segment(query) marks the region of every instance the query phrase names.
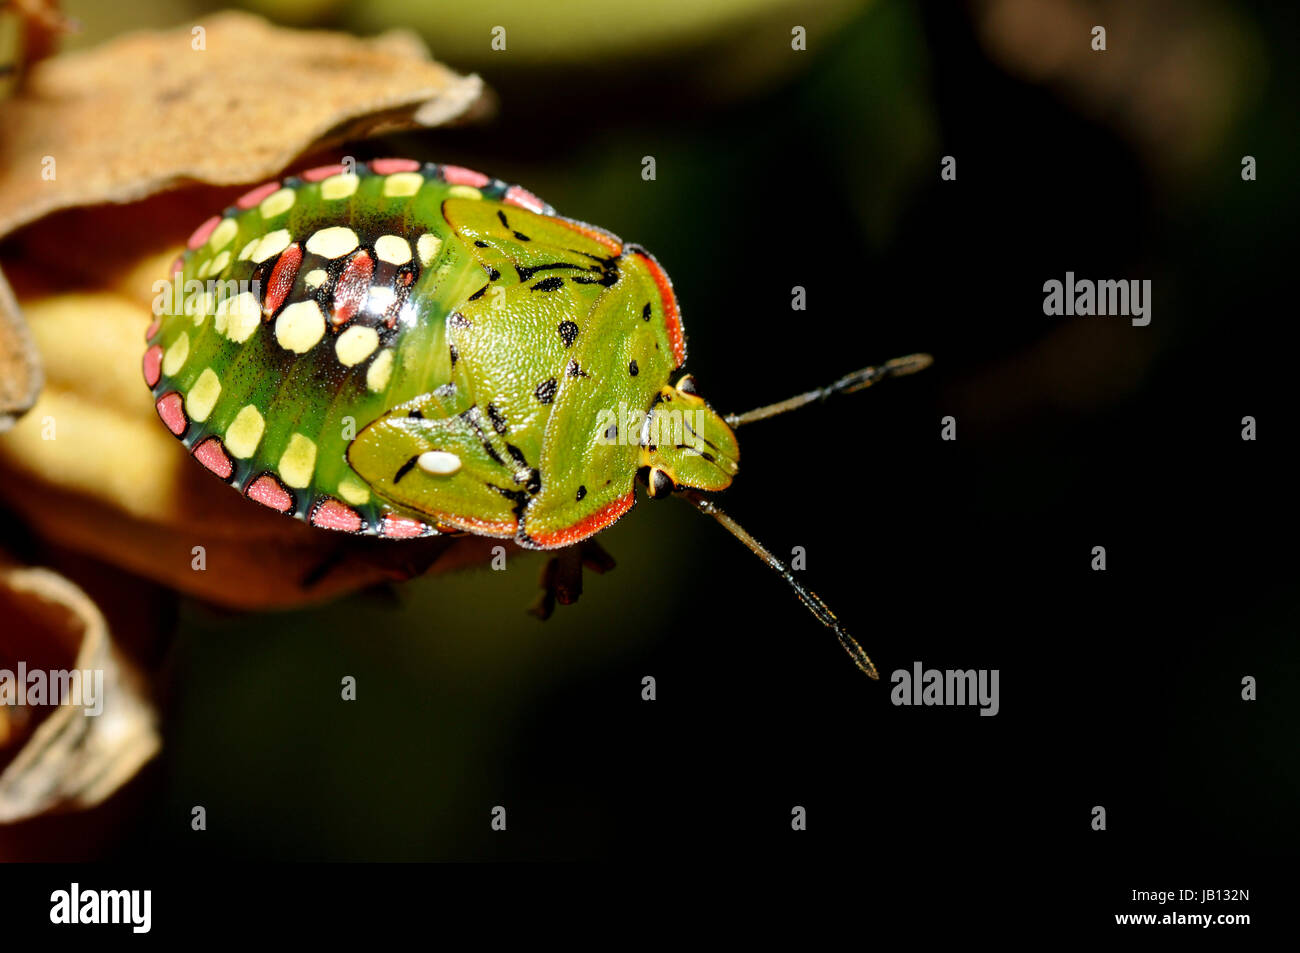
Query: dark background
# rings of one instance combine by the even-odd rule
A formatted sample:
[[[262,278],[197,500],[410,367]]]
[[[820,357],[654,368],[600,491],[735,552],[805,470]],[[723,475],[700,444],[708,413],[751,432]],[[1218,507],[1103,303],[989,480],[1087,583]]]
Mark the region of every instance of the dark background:
[[[522,556],[506,571],[436,577],[322,608],[247,617],[182,602],[166,673],[165,753],[139,782],[143,803],[102,847],[114,860],[786,858],[862,868],[908,857],[1019,880],[1104,869],[1121,897],[1157,865],[1205,871],[1194,886],[1243,887],[1297,848],[1296,623],[1292,485],[1294,268],[1296,19],[1290,4],[1148,5],[1110,25],[1110,50],[1049,81],[1025,75],[980,32],[991,7],[880,2],[810,35],[808,53],[789,54],[789,24],[756,30],[737,41],[756,59],[800,59],[737,93],[710,86],[707,45],[632,62],[479,68],[501,99],[491,123],[356,146],[357,156],[396,153],[468,165],[532,188],[562,211],[649,247],[674,278],[700,390],[722,412],[775,400],[892,356],[928,350],[936,361],[924,374],[741,430],[742,472],[723,505],[779,555],[806,546],[808,584],[822,593],[886,676],[870,683],[772,575],[715,525],[679,503],[644,500],[601,540],[621,564],[545,625],[524,615],[542,561]],[[1144,68],[1197,29],[1240,81],[1202,124],[1197,82],[1216,86],[1215,63],[1183,57],[1190,89],[1168,136],[1134,115]],[[1000,669],[1001,712],[892,706],[887,675],[920,660],[926,667]],[[1153,319],[1045,317],[1042,284],[1070,270],[1080,277],[1152,279]],[[1110,98],[1085,92],[1122,61],[1131,69]],[[358,677],[359,701],[339,702],[341,676]],[[209,831],[190,832],[191,805],[207,806]],[[939,181],[941,156],[957,157],[958,181]],[[1240,180],[1242,155],[1258,158],[1259,181]],[[490,831],[489,811],[506,805],[509,831]],[[791,286],[807,288],[808,311],[790,312]],[[794,804],[808,808],[808,831],[789,830]],[[1259,680],[1259,701],[1240,700],[1244,675]],[[640,700],[642,676],[657,678],[658,701]],[[641,156],[656,156],[657,181],[641,181]],[[1240,439],[1243,415],[1258,419],[1259,440]],[[958,440],[939,440],[943,416],[956,416]],[[1106,546],[1108,570],[1090,570],[1094,545]],[[1107,808],[1107,831],[1090,829],[1093,806]]]

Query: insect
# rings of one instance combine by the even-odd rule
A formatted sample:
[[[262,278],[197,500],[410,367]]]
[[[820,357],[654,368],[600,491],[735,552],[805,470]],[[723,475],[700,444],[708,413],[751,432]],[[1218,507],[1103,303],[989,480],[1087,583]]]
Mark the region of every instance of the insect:
[[[653,499],[676,493],[721,523],[778,573],[873,679],[875,666],[820,599],[796,580],[788,568],[717,507],[710,495],[730,486],[739,466],[735,427],[927,366],[928,355],[914,355],[846,376],[824,388],[743,414],[721,417],[698,395],[692,375],[678,373],[686,358],[685,332],[670,280],[651,253],[596,227],[562,217],[530,192],[462,167],[380,158],[365,164],[321,167],[254,189],[196,229],[159,290],[142,369],[161,420],[202,465],[255,502],[324,529],[402,539],[452,532],[506,538],[530,549],[561,550],[551,582],[563,603],[576,590],[572,575],[605,562],[591,538],[631,509],[639,477]]]

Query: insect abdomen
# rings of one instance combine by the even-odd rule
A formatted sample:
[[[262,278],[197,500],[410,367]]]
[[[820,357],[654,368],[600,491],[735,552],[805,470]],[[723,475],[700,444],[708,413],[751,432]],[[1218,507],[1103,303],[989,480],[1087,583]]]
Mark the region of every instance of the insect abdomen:
[[[440,206],[446,197],[487,198],[549,213],[550,209],[526,191],[463,169],[401,160],[378,160],[350,171],[341,166],[325,167],[255,189],[198,229],[173,269],[174,290],[149,334],[143,369],[162,419],[205,466],[256,501],[331,529],[409,536],[432,530],[413,515],[378,500],[346,462],[345,449],[355,434],[388,409],[450,382],[453,360],[446,339],[446,316],[483,283],[483,274],[443,219]]]

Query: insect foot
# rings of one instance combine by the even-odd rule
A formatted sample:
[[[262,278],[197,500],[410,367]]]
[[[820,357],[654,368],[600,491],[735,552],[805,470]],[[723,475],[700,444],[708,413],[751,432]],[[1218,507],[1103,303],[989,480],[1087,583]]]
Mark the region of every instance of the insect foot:
[[[556,604],[569,605],[577,601],[583,591],[582,574],[584,566],[598,574],[603,574],[617,565],[614,560],[598,541],[589,539],[561,550],[545,562],[539,581],[542,591],[527,612],[544,621],[550,617]]]

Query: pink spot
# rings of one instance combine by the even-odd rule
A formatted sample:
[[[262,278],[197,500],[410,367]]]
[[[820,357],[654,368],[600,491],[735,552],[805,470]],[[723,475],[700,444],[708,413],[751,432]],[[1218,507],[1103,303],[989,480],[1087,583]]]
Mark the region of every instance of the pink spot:
[[[171,265],[170,272],[173,277],[183,272],[184,264],[184,255],[178,255]]]
[[[151,340],[159,332],[161,324],[161,318],[156,316],[149,326],[146,331],[146,341]]]
[[[385,175],[402,172],[418,171],[421,165],[418,161],[398,158],[383,158],[370,161],[370,166],[373,172],[380,175]]]
[[[303,255],[301,247],[296,243],[286,248],[277,261],[269,277],[267,294],[264,303],[264,308],[267,315],[272,315],[278,309],[293,286]]]
[[[381,532],[382,536],[390,538],[412,538],[437,533],[433,528],[418,520],[402,517],[389,516],[384,517]]]
[[[513,205],[538,213],[543,213],[544,205],[541,199],[532,193],[516,185],[511,185],[504,196],[504,202]]]
[[[159,398],[156,404],[158,414],[168,428],[175,436],[181,436],[186,430],[188,423],[183,407],[181,395],[177,392],[172,391]]]
[[[441,167],[443,177],[448,183],[462,185],[466,185],[480,188],[486,185],[491,181],[489,177],[482,173],[462,167],[450,165],[445,165]]]
[[[213,216],[200,225],[192,234],[187,242],[187,246],[190,250],[194,250],[198,248],[206,242],[221,220],[221,216]]]
[[[229,480],[234,470],[233,464],[218,437],[210,437],[197,446],[193,452],[193,456],[208,469],[224,480]]]
[[[248,209],[259,204],[268,196],[279,190],[280,186],[280,181],[270,181],[246,193],[235,202],[236,206],[241,209]]]
[[[303,181],[310,182],[316,182],[332,176],[343,173],[347,170],[341,163],[332,165],[317,167],[300,173],[300,177]]]
[[[354,509],[335,499],[326,499],[318,505],[311,517],[311,523],[318,527],[347,532],[358,532],[362,527],[363,521],[359,513]]]
[[[374,263],[368,252],[362,249],[351,258],[340,275],[334,291],[334,303],[331,320],[335,327],[341,327],[351,321],[368,296],[374,271]]]
[[[270,474],[263,474],[250,484],[245,492],[247,496],[257,502],[283,513],[288,511],[292,508],[293,500],[288,491]]]
[[[155,345],[147,350],[142,360],[142,369],[146,383],[151,388],[155,386],[160,378],[160,367],[163,351],[162,345]]]

